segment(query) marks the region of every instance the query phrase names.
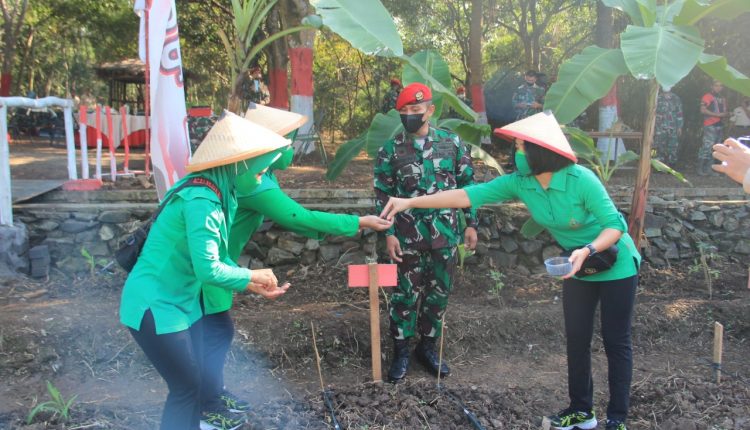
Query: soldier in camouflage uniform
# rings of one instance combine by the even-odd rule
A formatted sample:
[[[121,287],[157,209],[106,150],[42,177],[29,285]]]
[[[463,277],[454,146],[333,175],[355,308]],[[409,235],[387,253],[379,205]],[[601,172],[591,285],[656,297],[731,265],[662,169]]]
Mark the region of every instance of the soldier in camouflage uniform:
[[[521,85],[514,91],[512,101],[516,116],[515,120],[517,121],[538,113],[542,110],[544,99],[544,88],[536,84],[537,78],[537,72],[530,70],[525,73],[525,83]]]
[[[212,113],[210,116],[188,116],[188,126],[191,150],[194,153],[197,148],[203,140],[206,135],[216,122],[218,117]]]
[[[390,81],[390,88],[384,97],[381,109],[381,113],[387,114],[390,110],[395,108],[397,99],[403,88],[400,80],[396,78],[392,78]]]
[[[246,105],[249,102],[262,105],[266,105],[270,103],[270,92],[263,80],[261,69],[256,66],[248,70],[249,76],[242,83],[243,98]],[[243,106],[244,109],[247,106]]]
[[[681,100],[678,96],[667,89],[665,89],[659,93],[657,100],[655,127],[655,136],[654,145],[656,152],[656,158],[665,163],[671,166],[677,161],[679,138],[681,136],[683,124],[683,113]]]
[[[398,287],[392,295],[390,305],[390,331],[394,341],[394,355],[388,376],[392,383],[404,378],[408,369],[410,339],[418,332],[421,336],[416,356],[434,374],[447,375],[450,371],[444,360],[440,367],[435,345],[442,332],[442,319],[451,289],[456,262],[456,248],[463,238],[468,249],[472,249],[476,244],[476,212],[469,209],[464,211],[467,227],[463,236],[459,230],[459,217],[455,209],[416,209],[398,214],[393,225],[386,233],[387,248],[392,260],[398,263]],[[400,112],[405,131],[383,145],[379,151],[374,171],[374,180],[377,210],[381,212],[390,197],[414,197],[467,186],[473,183],[473,171],[470,153],[454,133],[429,126],[429,118],[434,112],[429,88],[418,82],[406,87],[398,97],[396,107]]]
[[[713,163],[712,153],[714,144],[722,143],[724,134],[723,119],[730,115],[727,111],[726,100],[721,94],[724,85],[718,81],[714,81],[712,85],[712,90],[702,96],[700,110],[704,116],[702,145],[699,151],[698,158],[698,174],[702,176],[713,174],[711,167]]]

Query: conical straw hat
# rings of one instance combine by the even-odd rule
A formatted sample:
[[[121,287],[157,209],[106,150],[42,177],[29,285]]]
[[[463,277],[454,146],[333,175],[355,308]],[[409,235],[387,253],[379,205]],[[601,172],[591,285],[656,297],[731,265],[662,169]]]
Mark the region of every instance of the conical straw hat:
[[[289,145],[290,141],[282,137],[270,130],[225,110],[223,116],[215,123],[193,155],[190,162],[185,169],[190,172],[199,171],[214,167],[226,165],[258,156]]]
[[[271,130],[280,135],[284,136],[300,127],[307,122],[308,118],[306,116],[296,113],[269,107],[250,102],[249,106],[244,115],[244,118]]]
[[[515,122],[494,130],[495,134],[501,137],[505,137],[511,139],[516,138],[536,144],[550,150],[571,160],[574,162],[578,161],[575,154],[553,114],[549,111],[545,111]]]

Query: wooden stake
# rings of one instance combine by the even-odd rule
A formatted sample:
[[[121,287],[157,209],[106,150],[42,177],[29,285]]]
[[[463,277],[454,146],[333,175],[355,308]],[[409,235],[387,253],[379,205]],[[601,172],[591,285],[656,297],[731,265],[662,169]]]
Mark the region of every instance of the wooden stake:
[[[723,325],[718,322],[714,322],[714,334],[713,357],[713,363],[715,372],[716,382],[717,384],[721,382],[721,369],[723,346]]]
[[[323,392],[325,391],[321,368],[320,363],[320,359],[317,347],[315,332],[314,327],[314,322],[311,321],[311,329],[313,341],[314,351],[315,352],[317,368],[319,376],[320,381],[321,389]]]
[[[381,360],[380,339],[379,299],[378,272],[377,263],[368,263],[369,275],[369,286],[370,314],[371,342],[371,355],[373,379],[374,382],[382,382]]]

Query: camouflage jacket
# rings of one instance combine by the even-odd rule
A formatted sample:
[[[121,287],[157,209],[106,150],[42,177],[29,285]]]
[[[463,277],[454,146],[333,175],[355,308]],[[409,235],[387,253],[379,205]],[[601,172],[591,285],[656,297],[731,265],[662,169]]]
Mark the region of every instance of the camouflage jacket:
[[[390,196],[406,198],[435,194],[440,191],[463,188],[474,183],[472,162],[470,152],[454,133],[444,130],[431,127],[422,144],[412,136],[403,132],[384,144],[379,150],[374,170],[374,183],[377,213],[381,212]],[[456,209],[411,209],[397,215],[393,227],[386,232],[387,235],[396,235],[402,244],[411,249],[425,250],[455,246],[461,242],[463,234],[459,230],[459,221]],[[476,228],[477,224],[476,210],[464,209],[467,226]]]
[[[683,118],[682,103],[678,95],[672,93],[668,96],[662,93],[658,95],[656,110],[656,125],[655,134],[676,134],[683,126]]]
[[[517,88],[513,93],[512,102],[515,114],[515,119],[519,120],[535,114],[541,112],[541,109],[537,109],[530,107],[531,103],[536,102],[543,104],[544,102],[544,89],[536,84],[532,85],[528,85],[524,83]]]
[[[270,102],[270,91],[264,82],[257,80],[253,80],[245,79],[242,84],[243,98],[247,102],[252,102],[258,104],[265,105]]]
[[[384,98],[382,103],[381,110],[382,113],[388,113],[391,109],[395,109],[397,99],[401,91],[393,88],[389,89]]]

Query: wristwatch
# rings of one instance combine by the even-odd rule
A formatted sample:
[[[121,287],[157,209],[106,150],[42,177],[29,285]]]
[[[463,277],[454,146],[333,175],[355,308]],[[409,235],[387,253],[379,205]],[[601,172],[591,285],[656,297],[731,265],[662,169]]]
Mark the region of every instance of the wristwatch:
[[[585,248],[589,249],[590,252],[589,257],[592,256],[597,253],[597,251],[595,247],[590,243],[586,245],[585,244]]]

